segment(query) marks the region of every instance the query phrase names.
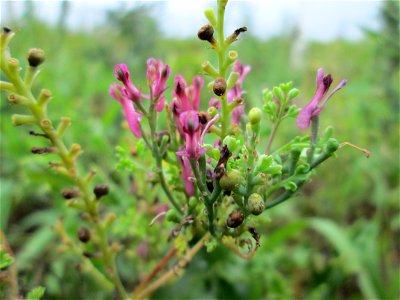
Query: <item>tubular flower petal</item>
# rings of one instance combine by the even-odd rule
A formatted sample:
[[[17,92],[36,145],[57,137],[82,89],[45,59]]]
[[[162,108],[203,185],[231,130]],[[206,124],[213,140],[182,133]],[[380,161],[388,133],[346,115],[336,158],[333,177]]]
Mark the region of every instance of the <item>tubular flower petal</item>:
[[[129,99],[130,99],[135,102],[138,101],[140,102],[142,97],[141,91],[137,89],[131,81],[130,78],[130,74],[128,69],[126,65],[124,64],[119,64],[114,67],[114,75],[116,79],[122,82],[124,87],[125,93]]]
[[[155,108],[159,113],[164,107],[165,100],[163,93],[168,87],[165,86],[167,80],[171,73],[171,70],[169,66],[164,64],[161,60],[156,60],[153,58],[149,58],[147,62],[147,78],[148,84],[152,92],[153,97],[156,102]]]
[[[239,73],[239,77],[237,81],[233,87],[229,90],[227,97],[229,103],[231,103],[236,99],[242,97],[243,93],[242,85],[245,77],[250,71],[251,70],[251,66],[245,66],[240,63],[239,60],[236,60],[232,68],[232,71],[235,72]],[[232,114],[232,123],[235,124],[240,124],[240,118],[241,116],[244,112],[244,103],[240,103],[237,107],[233,109]]]
[[[118,84],[115,83],[111,85],[109,92],[111,96],[120,103],[122,107],[131,132],[137,137],[140,138],[142,135],[140,128],[140,121],[142,115],[135,110],[133,103],[128,97],[124,89]]]
[[[297,125],[301,130],[305,130],[309,128],[311,123],[311,119],[319,115],[329,99],[339,90],[347,84],[347,80],[342,80],[327,97],[326,95],[333,81],[333,77],[329,74],[324,77],[324,70],[320,67],[317,72],[316,81],[317,88],[313,98],[300,112],[297,117],[296,121]]]

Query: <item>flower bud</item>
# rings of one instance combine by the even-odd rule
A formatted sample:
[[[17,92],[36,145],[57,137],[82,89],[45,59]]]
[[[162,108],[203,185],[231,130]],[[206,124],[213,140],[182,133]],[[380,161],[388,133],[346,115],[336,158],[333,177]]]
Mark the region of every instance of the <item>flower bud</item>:
[[[108,185],[104,184],[99,184],[95,186],[93,191],[97,199],[99,199],[103,196],[107,195],[109,193],[109,189]]]
[[[232,211],[228,217],[226,224],[227,226],[231,228],[235,228],[239,226],[243,223],[244,219],[244,215],[242,212],[238,211]]]
[[[333,138],[329,138],[325,146],[326,147],[325,150],[328,154],[332,154],[333,153],[339,148],[339,144],[337,140]]]
[[[264,211],[265,207],[265,205],[263,199],[260,194],[256,193],[254,193],[249,196],[247,205],[248,207],[249,212],[254,215],[259,215]]]
[[[212,106],[208,108],[207,113],[210,117],[214,117],[218,112],[217,108],[213,106]]]
[[[252,125],[255,125],[260,123],[262,116],[262,112],[259,108],[255,107],[249,111],[249,120]]]
[[[79,192],[75,189],[65,189],[63,190],[62,190],[61,194],[63,197],[64,198],[68,200],[74,198],[76,198],[78,196]]]
[[[218,77],[214,82],[213,87],[213,91],[217,96],[221,96],[225,94],[226,89],[227,85],[225,79],[221,77]]]
[[[91,236],[91,235],[90,231],[86,228],[85,227],[81,227],[81,229],[80,227],[77,233],[78,237],[78,238],[81,242],[86,243],[90,240]]]
[[[242,183],[243,178],[240,172],[240,171],[234,169],[228,172],[224,173],[219,182],[222,189],[226,191],[231,191],[236,189],[239,188],[241,181]]]
[[[209,42],[213,41],[214,28],[209,24],[207,24],[200,28],[200,29],[198,32],[198,37],[200,40],[209,41]]]
[[[38,48],[33,48],[29,50],[27,58],[30,66],[35,68],[36,67],[43,63],[45,59],[45,54],[43,50]]]

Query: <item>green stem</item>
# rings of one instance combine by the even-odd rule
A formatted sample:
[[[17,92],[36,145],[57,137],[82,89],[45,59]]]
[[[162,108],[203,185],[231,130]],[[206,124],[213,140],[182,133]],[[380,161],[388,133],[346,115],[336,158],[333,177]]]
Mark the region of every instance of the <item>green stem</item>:
[[[220,46],[217,50],[218,54],[218,73],[219,77],[226,79],[226,67],[225,62],[226,52],[227,46],[225,42],[224,31],[224,19],[225,9],[227,2],[226,0],[218,0],[218,11],[217,30],[217,34],[219,45]],[[221,138],[222,140],[230,133],[231,117],[230,112],[226,95],[227,91],[224,95],[220,97],[221,107]]]
[[[149,115],[148,119],[151,135],[152,148],[150,148],[154,157],[156,161],[156,166],[157,170],[156,171],[160,181],[161,186],[171,204],[175,207],[178,212],[182,214],[182,209],[175,200],[167,185],[163,172],[162,159],[159,147],[155,139],[156,129],[156,115],[155,104],[153,100],[153,96],[150,92],[150,102],[151,100],[149,111]]]
[[[299,188],[303,186],[306,181],[301,181],[297,180],[299,181],[294,181],[298,187],[297,190],[293,191],[286,191],[275,199],[266,205],[265,211],[266,210],[270,209],[273,207],[282,203],[288,199],[295,193],[299,190]],[[310,167],[310,171],[326,160],[333,155],[333,153],[329,154],[323,153],[312,163]]]
[[[272,144],[276,134],[278,128],[280,124],[280,120],[278,120],[273,126],[272,130],[269,137],[267,145],[265,150],[265,154],[267,154],[267,156],[270,152]]]

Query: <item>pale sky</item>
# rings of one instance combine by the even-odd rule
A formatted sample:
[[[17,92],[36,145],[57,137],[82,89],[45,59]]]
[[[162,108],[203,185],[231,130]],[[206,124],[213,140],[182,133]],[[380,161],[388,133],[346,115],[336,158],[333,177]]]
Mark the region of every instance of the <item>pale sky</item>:
[[[362,38],[362,28],[376,29],[380,25],[377,18],[382,1],[367,1],[363,0],[341,1],[322,0],[318,1],[283,0],[268,0],[236,1],[229,1],[226,12],[226,31],[229,32],[241,26],[246,26],[255,35],[261,38],[267,38],[277,34],[283,29],[287,29],[288,25],[299,25],[304,38],[325,41],[337,38],[356,39]],[[166,29],[178,28],[173,35],[181,37],[194,36],[199,28],[207,22],[203,13],[204,9],[208,7],[215,7],[216,1],[189,0],[185,1],[172,0],[168,1],[124,1],[124,5],[129,8],[139,4],[153,2],[153,16],[157,18],[161,29],[167,35],[171,34]],[[71,1],[71,11],[68,18],[68,23],[71,28],[90,28],[101,23],[104,18],[106,9],[114,9],[120,6],[121,2],[97,0],[99,1]],[[43,19],[51,23],[55,22],[60,11],[60,1],[36,1],[36,13]],[[1,22],[4,27],[10,15],[9,7],[5,1],[1,1]],[[13,1],[13,13],[17,15],[23,6],[23,1]]]

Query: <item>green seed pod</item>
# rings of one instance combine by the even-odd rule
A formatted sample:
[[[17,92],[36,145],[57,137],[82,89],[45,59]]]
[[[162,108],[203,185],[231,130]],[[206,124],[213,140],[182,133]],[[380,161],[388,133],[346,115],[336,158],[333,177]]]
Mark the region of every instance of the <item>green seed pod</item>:
[[[196,207],[198,202],[196,198],[197,197],[190,197],[189,202],[189,208],[192,212]]]
[[[244,219],[244,215],[242,212],[238,211],[232,211],[229,216],[227,220],[226,225],[231,228],[235,228],[239,226],[243,223]]]
[[[264,211],[265,207],[265,205],[263,199],[260,194],[256,193],[254,193],[249,196],[247,205],[249,210],[251,214],[255,215],[259,215]]]
[[[180,223],[180,219],[176,210],[174,209],[170,209],[166,214],[166,220],[170,222],[179,223]]]
[[[335,152],[339,147],[339,143],[336,139],[332,138],[329,138],[326,144],[326,152],[330,154]]]
[[[260,123],[262,116],[262,112],[259,108],[255,107],[249,111],[249,120],[252,125],[255,125]]]
[[[222,189],[228,191],[232,191],[238,188],[239,188],[241,181],[242,183],[243,178],[239,170],[232,170],[231,171],[224,173],[219,182]]]

